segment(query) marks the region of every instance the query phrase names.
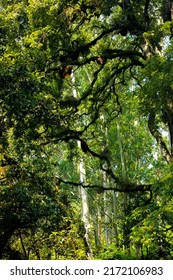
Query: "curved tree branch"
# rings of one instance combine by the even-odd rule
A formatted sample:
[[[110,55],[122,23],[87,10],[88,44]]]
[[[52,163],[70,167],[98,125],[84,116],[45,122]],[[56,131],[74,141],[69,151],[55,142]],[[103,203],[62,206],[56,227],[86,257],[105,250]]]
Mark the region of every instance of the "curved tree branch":
[[[106,187],[106,188],[102,185],[93,184],[93,185],[88,184],[84,184],[81,182],[76,182],[63,180],[63,179],[58,177],[57,179],[58,183],[59,184],[63,183],[67,185],[71,185],[72,186],[77,187],[81,186],[86,189],[89,188],[95,189],[99,191],[98,192],[110,191],[110,190],[112,191],[124,193],[129,193],[142,192],[146,192],[151,191],[152,184],[144,184],[136,185],[131,183],[121,182],[121,185],[112,187]],[[117,179],[120,183],[120,179],[117,178]]]
[[[171,157],[171,156],[167,147],[163,139],[162,134],[158,131],[155,121],[155,115],[151,113],[148,120],[148,126],[151,133],[156,140],[159,147],[161,151],[161,152],[165,159],[167,163],[170,163]]]

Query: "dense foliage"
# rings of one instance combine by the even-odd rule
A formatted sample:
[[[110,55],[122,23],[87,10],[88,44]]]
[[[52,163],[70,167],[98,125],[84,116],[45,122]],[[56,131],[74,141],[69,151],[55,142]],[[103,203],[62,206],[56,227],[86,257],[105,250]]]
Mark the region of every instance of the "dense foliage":
[[[172,35],[173,25],[173,1],[161,0],[113,0],[70,1],[48,0],[39,1],[33,0],[1,0],[0,5],[0,208],[0,259],[168,259],[173,258],[173,192],[172,188],[173,170],[173,53]]]

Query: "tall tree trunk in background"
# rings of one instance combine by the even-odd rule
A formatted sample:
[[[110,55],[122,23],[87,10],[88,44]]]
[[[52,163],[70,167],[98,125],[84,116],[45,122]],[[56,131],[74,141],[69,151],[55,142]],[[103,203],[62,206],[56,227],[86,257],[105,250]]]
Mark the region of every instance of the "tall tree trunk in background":
[[[106,246],[108,246],[112,243],[113,233],[112,222],[113,204],[112,200],[111,191],[104,191],[103,199],[104,201],[104,211],[103,209],[104,215],[104,224],[105,242]],[[101,119],[103,120],[103,127],[102,127],[104,135],[105,135],[105,143],[103,148],[106,152],[108,145],[108,135],[107,126],[105,122],[105,116],[103,115],[101,115]],[[102,171],[103,183],[103,185],[104,189],[108,188],[110,185],[109,179],[106,172]]]
[[[102,245],[104,238],[102,233],[104,232],[104,228],[103,221],[104,219],[102,211],[102,206],[104,198],[104,194],[102,193],[98,193],[97,196],[97,201],[96,216],[95,214],[93,218],[92,216],[93,223],[93,227],[95,239],[95,244],[96,250],[100,251],[99,250],[101,245]],[[88,71],[86,67],[84,66],[85,71],[89,82],[92,83],[92,80]]]
[[[117,217],[117,210],[118,212],[117,205],[117,194],[113,191],[112,190],[113,202],[113,238],[114,236],[116,246],[119,247],[119,237],[118,232]]]
[[[102,217],[102,211],[101,207],[103,199],[103,193],[99,194],[98,195],[97,211],[97,225],[96,229],[97,233],[96,232],[97,240],[97,249],[99,249],[99,248],[102,243],[102,230],[103,226]]]
[[[86,242],[87,250],[87,254],[88,258],[92,258],[93,253],[92,252],[92,247],[90,237],[91,234],[90,233],[91,229],[89,208],[88,203],[88,199],[87,192],[85,188],[81,187],[80,190],[81,199],[82,207],[82,220],[84,227],[85,231],[85,235],[84,237]],[[85,166],[83,158],[80,158],[79,166],[80,178],[80,182],[83,183],[84,183],[86,179],[86,175]],[[73,97],[76,98],[78,97],[77,94],[75,87],[73,87]],[[73,72],[72,74],[72,79],[74,85],[75,83],[75,78]],[[77,140],[77,144],[80,149],[81,147],[81,142]]]
[[[85,188],[81,187],[81,193],[82,211],[82,221],[84,225],[85,231],[85,235],[84,237],[86,241],[87,249],[87,255],[89,259],[92,258],[93,254],[92,250],[91,235],[91,230],[90,215],[88,203],[88,199],[87,192]],[[86,173],[83,159],[81,157],[79,165],[80,175],[80,182],[83,183],[85,182],[86,178]],[[78,146],[80,147],[81,144],[78,140]]]
[[[111,236],[112,238],[111,229],[111,216],[112,211],[111,206],[112,206],[110,202],[110,193],[109,191],[105,191],[104,194],[104,219],[105,229],[104,227],[105,235],[105,240],[106,246],[110,245],[111,243]],[[109,181],[105,172],[103,172],[103,186],[105,190],[108,186],[109,188]]]
[[[123,231],[124,249],[129,251],[129,255],[130,253],[130,238],[129,240],[130,229],[129,224],[127,220],[128,210],[128,195],[125,191],[122,195],[123,195],[123,207],[122,205],[123,211]],[[121,163],[122,174],[122,178],[124,182],[127,182],[127,176],[126,172],[125,161],[124,157],[122,141],[121,142],[120,127],[118,120],[117,122],[117,136],[119,147]]]

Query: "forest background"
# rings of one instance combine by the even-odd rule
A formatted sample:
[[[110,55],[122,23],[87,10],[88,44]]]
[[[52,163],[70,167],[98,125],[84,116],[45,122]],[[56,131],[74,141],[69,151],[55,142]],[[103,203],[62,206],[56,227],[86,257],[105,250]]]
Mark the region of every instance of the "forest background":
[[[0,259],[173,259],[173,100],[173,1],[161,0],[118,1],[114,0],[72,0],[68,1],[50,0],[0,0]]]

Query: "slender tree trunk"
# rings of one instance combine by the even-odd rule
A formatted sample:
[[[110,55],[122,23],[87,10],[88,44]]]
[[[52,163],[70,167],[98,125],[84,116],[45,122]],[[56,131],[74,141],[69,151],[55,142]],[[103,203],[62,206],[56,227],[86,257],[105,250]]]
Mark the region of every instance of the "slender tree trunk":
[[[115,192],[113,190],[112,194],[113,198],[113,235],[115,238],[116,246],[119,247],[119,237],[118,233],[117,218],[117,210],[118,212],[117,207],[117,197]]]
[[[111,243],[111,227],[110,229],[111,223],[111,204],[109,203],[110,201],[109,195],[108,191],[105,191],[104,194],[104,214],[105,230],[105,236],[106,246],[110,245]],[[109,183],[108,180],[107,175],[104,171],[103,173],[103,187],[106,188],[107,188]]]
[[[18,232],[21,244],[24,255],[26,260],[28,260],[29,256],[29,255],[26,250],[25,247],[23,240],[21,231],[19,229]]]
[[[124,245],[124,249],[129,251],[129,255],[130,253],[130,238],[129,240],[130,229],[129,224],[127,220],[128,208],[128,195],[125,191],[123,194],[123,233]],[[123,147],[121,139],[120,130],[120,126],[118,122],[117,123],[117,137],[119,146],[121,162],[122,174],[122,178],[124,182],[127,182],[127,177],[125,163],[124,155],[123,151]]]
[[[84,225],[85,231],[85,235],[84,237],[86,241],[87,247],[87,255],[89,259],[91,259],[93,255],[92,249],[91,238],[91,232],[90,215],[88,203],[88,197],[87,192],[85,188],[81,187],[81,193],[82,211],[82,220]],[[83,159],[80,159],[79,167],[80,173],[80,182],[83,183],[84,183],[86,178],[86,174],[84,164]],[[78,146],[80,146],[80,142],[78,142]]]
[[[92,247],[90,233],[91,229],[90,218],[89,220],[90,215],[89,211],[88,200],[87,191],[82,186],[80,189],[82,208],[82,221],[84,225],[85,232],[85,236],[84,237],[86,242],[87,250],[87,256],[89,259],[92,258],[93,253],[92,252]],[[79,166],[80,178],[80,182],[83,183],[85,182],[86,178],[86,174],[84,162],[83,158],[80,158]],[[73,97],[77,98],[77,92],[74,86],[73,91]],[[75,78],[73,72],[72,74],[72,79],[74,85],[75,82]],[[79,141],[78,140],[77,144],[80,149],[81,147],[81,142]]]
[[[103,196],[104,204],[104,226],[105,240],[106,246],[110,245],[112,241],[112,227],[111,229],[112,222],[111,217],[112,219],[112,201],[110,201],[111,197],[110,195],[110,191],[105,191]],[[101,119],[103,120],[103,126],[102,128],[104,132],[105,136],[105,143],[103,148],[105,149],[108,145],[108,134],[107,127],[105,124],[105,116],[103,115],[101,115]],[[109,180],[106,172],[102,170],[103,184],[104,189],[108,188],[109,186]]]

